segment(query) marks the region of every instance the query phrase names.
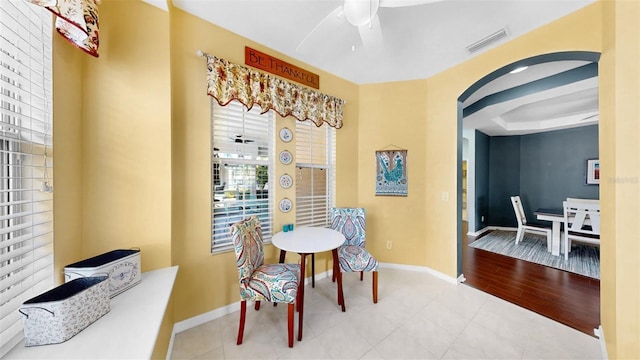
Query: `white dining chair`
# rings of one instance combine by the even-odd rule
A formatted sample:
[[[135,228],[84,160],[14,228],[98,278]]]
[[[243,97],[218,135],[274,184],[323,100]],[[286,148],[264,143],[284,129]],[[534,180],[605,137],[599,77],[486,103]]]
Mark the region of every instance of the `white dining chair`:
[[[597,245],[599,246],[600,242],[600,207],[599,203],[579,201],[563,201],[564,215],[564,258],[567,260],[573,241]]]
[[[594,199],[576,198],[569,198],[570,197],[566,198],[567,203],[568,202],[580,202],[594,204],[598,204],[600,203],[599,199]]]
[[[512,196],[511,199],[518,225],[518,228],[515,241],[516,245],[522,241],[523,241],[525,233],[532,233],[546,236],[547,244],[547,249],[550,253],[552,249],[552,230],[548,228],[537,226],[530,225],[528,224],[521,200],[519,196]]]

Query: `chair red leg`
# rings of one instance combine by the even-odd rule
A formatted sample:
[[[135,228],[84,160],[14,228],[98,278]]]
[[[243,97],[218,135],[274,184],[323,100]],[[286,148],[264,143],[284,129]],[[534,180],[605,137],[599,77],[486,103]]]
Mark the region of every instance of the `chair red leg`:
[[[302,337],[303,325],[303,314],[302,312],[298,312],[298,318],[299,322],[298,329],[298,341],[300,341]],[[302,301],[302,298],[298,295],[296,299],[296,303]],[[291,305],[292,304],[288,305],[291,306]],[[298,306],[300,305],[295,305]]]
[[[333,256],[334,260],[333,262],[332,281],[335,282],[336,280],[338,270],[340,272],[339,265],[336,260],[336,255],[338,255],[334,252],[333,251]],[[342,305],[341,304],[339,289],[338,290],[338,305]]]
[[[336,270],[337,268],[339,272],[339,264],[338,259],[334,257],[334,270],[332,274],[332,282],[335,282],[336,280]]]
[[[238,332],[237,345],[241,345],[243,340],[243,335],[245,322],[246,310],[246,302],[247,301],[243,300],[241,301],[240,318],[239,328]]]
[[[260,308],[260,301],[255,301],[255,309],[257,312]]]
[[[377,303],[378,299],[378,273],[379,272],[375,271],[373,273],[373,283],[372,287],[373,297],[373,302],[376,303]]]
[[[345,304],[343,292],[342,279],[342,273],[338,270],[337,277],[338,289],[339,305],[341,305],[341,308],[342,312],[345,312]]]
[[[288,343],[289,347],[293,347],[293,340],[294,320],[295,307],[294,303],[289,303],[288,306]]]
[[[364,271],[361,271],[360,274],[360,281],[363,281],[363,277]]]
[[[299,342],[302,338],[302,313],[298,311],[298,340]],[[300,292],[301,291],[298,291],[298,295],[296,295],[296,306],[299,310],[300,309],[300,305],[298,305],[302,300],[302,298]]]
[[[341,305],[341,309],[344,313],[345,312],[345,308],[343,292],[342,283],[342,276],[338,259],[337,249],[333,249],[332,251],[334,263],[334,266],[333,273],[338,282],[338,305]]]

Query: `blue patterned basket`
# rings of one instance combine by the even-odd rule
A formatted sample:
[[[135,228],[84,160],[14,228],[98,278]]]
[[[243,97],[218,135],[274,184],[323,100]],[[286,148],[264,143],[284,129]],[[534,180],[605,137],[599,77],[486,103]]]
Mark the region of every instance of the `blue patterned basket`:
[[[77,279],[66,283],[24,302],[19,311],[24,315],[23,322],[24,326],[25,346],[33,346],[62,343],[68,340],[110,311],[109,281],[107,275]]]
[[[90,276],[95,276],[101,274],[108,274],[109,278],[109,286],[110,296],[113,297],[139,283],[141,279],[141,270],[140,249],[117,249],[65,266],[64,270],[66,282],[79,278]]]

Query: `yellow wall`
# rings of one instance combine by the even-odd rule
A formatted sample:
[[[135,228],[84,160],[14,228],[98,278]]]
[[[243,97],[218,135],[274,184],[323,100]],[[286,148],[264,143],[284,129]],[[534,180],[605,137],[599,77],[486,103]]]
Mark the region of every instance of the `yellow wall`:
[[[82,60],[86,55],[69,45],[68,41],[57,35],[53,37],[53,109],[54,125],[53,129],[54,151],[54,233],[55,281],[57,285],[64,282],[63,270],[64,266],[82,259],[82,194],[83,190],[82,175],[82,126],[81,122],[82,114],[82,101],[78,101],[82,96]]]
[[[142,270],[147,271],[171,265],[170,251],[171,243],[171,124],[169,42],[168,14],[144,2],[107,0],[100,5],[100,58],[84,57],[82,108],[83,247],[82,255],[86,257],[119,248],[139,247],[141,251]]]
[[[456,278],[457,192],[457,98],[471,85],[493,71],[512,62],[540,54],[572,50],[600,51],[601,33],[599,5],[595,5],[511,41],[430,78],[420,81],[367,85],[361,86],[361,118],[367,122],[359,127],[359,138],[368,140],[359,142],[360,168],[359,201],[368,208],[368,215],[373,215],[374,228],[367,235],[374,247],[373,252],[385,262],[426,266]],[[374,197],[370,174],[374,173],[375,162],[365,160],[373,156],[374,151],[390,144],[408,149],[409,196],[405,198]],[[382,248],[386,240],[393,240],[393,247],[390,251]],[[448,193],[448,201],[443,200]]]
[[[639,311],[638,190],[638,89],[638,2],[604,0],[432,77],[415,81],[358,86],[294,60],[171,7],[169,14],[139,1],[104,0],[100,8],[100,59],[90,58],[56,39],[54,60],[56,269],[70,262],[116,248],[141,246],[144,271],[175,264],[181,266],[174,290],[172,322],[181,321],[239,301],[234,253],[210,255],[210,99],[206,94],[206,60],[195,55],[197,49],[242,64],[245,44],[321,75],[321,91],[347,100],[344,128],[338,130],[337,205],[366,207],[368,212],[368,248],[383,262],[428,267],[455,278],[456,272],[457,99],[471,84],[506,64],[535,55],[559,51],[582,50],[601,52],[601,105],[600,146],[603,179],[601,195],[603,209],[602,286],[602,322],[611,358],[639,358]],[[374,151],[386,148],[408,148],[409,197],[374,197]],[[291,215],[276,213],[274,227],[292,221]],[[266,261],[276,261],[276,249],[267,245]],[[318,272],[328,269],[327,257],[321,258]],[[294,120],[278,118],[278,129]],[[386,250],[385,243],[392,240],[392,249]]]
[[[359,135],[358,160],[358,197],[359,205],[367,209],[367,247],[380,262],[423,266],[427,266],[426,256],[430,250],[432,238],[427,236],[428,232],[423,216],[427,210],[427,200],[429,189],[433,176],[425,177],[434,169],[424,167],[428,145],[423,136],[431,125],[426,121],[429,104],[427,100],[427,81],[420,80],[360,86],[360,107],[361,125],[358,129]],[[375,151],[385,149],[407,149],[408,197],[387,196],[375,196]],[[386,249],[386,241],[392,241],[391,250]]]
[[[603,37],[603,54],[600,63],[600,151],[602,178],[600,187],[602,203],[601,286],[601,319],[610,358],[640,359],[640,244],[638,219],[640,215],[640,121],[640,103],[638,99],[640,92],[640,1],[605,1],[603,5],[604,32]]]
[[[170,105],[169,26],[167,13],[140,1],[104,0],[100,6],[100,58],[92,58],[73,46],[54,33],[54,136],[55,266],[58,282],[62,282],[62,269],[67,264],[115,249],[138,247],[141,251],[142,272],[171,266],[171,120]],[[165,315],[154,356],[165,357],[174,319],[172,309]]]
[[[600,186],[603,209],[602,284],[602,322],[610,358],[636,358],[640,357],[639,306],[639,249],[637,220],[639,213],[638,182],[638,117],[638,81],[638,64],[640,44],[638,26],[638,2],[623,1],[613,2],[600,2],[505,44],[423,81],[368,85],[361,87],[361,119],[367,123],[359,127],[359,138],[368,140],[359,142],[359,202],[368,209],[373,225],[368,233],[368,245],[372,244],[372,252],[384,262],[426,266],[451,276],[456,277],[456,222],[458,218],[456,206],[457,98],[473,83],[497,69],[512,62],[540,54],[572,50],[601,52],[601,136],[600,143],[603,180]],[[365,160],[372,157],[373,151],[389,144],[409,149],[409,198],[374,198],[369,174],[373,174],[375,163]],[[384,250],[383,243],[388,240],[394,241],[392,250]],[[449,193],[449,201],[443,201],[442,192]]]
[[[343,129],[338,130],[337,146],[339,151],[350,156],[338,157],[338,181],[354,184],[357,178],[355,149],[357,143],[358,95],[357,86],[252,42],[172,7],[170,11],[171,35],[171,75],[173,163],[172,174],[172,239],[172,252],[174,264],[181,265],[175,289],[175,313],[177,322],[239,301],[238,276],[233,252],[210,255],[211,228],[210,99],[206,92],[206,58],[196,56],[196,51],[200,50],[236,63],[244,64],[244,47],[249,46],[311,71],[320,75],[320,91],[346,100],[348,105],[345,109]],[[274,211],[274,228],[278,229],[282,224],[294,222],[294,211],[287,214]],[[357,194],[351,189],[340,189],[339,196],[343,204],[357,204]],[[275,201],[285,196],[295,199],[293,189],[285,190],[273,185]],[[316,259],[316,272],[325,271],[329,268],[327,256],[321,256]],[[277,117],[277,129],[286,126],[293,129],[294,119]],[[271,246],[266,246],[265,261],[277,261],[277,251]],[[297,262],[299,258],[296,254],[288,254],[287,261]],[[277,167],[277,171],[282,171],[283,167]]]

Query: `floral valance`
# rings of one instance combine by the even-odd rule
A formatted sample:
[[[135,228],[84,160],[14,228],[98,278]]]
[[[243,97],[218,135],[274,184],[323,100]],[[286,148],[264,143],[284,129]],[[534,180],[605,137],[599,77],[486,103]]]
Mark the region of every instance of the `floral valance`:
[[[301,121],[312,120],[318,127],[325,123],[336,128],[341,128],[343,119],[343,107],[345,101],[287,81],[243,65],[233,63],[204,53],[207,60],[208,76],[207,75],[208,94],[217,100],[219,104],[223,106],[234,100],[238,100],[250,110],[257,103],[264,112],[272,109],[285,118],[290,115]]]
[[[44,7],[56,15],[55,26],[58,33],[77,47],[94,57],[98,57],[98,48],[99,44],[98,29],[98,10],[96,0],[25,0],[26,1]]]

